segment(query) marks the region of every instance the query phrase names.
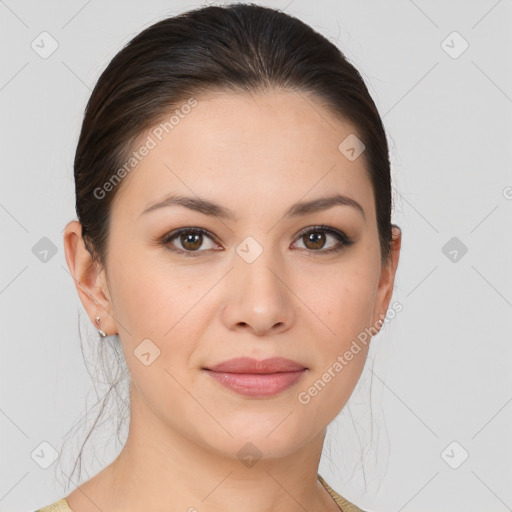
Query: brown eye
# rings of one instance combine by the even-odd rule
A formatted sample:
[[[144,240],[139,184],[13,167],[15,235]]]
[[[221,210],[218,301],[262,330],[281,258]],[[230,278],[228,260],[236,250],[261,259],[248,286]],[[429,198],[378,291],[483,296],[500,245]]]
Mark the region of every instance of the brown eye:
[[[302,231],[299,235],[298,239],[303,241],[306,250],[312,252],[316,252],[320,254],[326,254],[340,251],[355,242],[346,235],[346,234],[333,228],[321,225],[322,226],[314,226]],[[334,239],[334,245],[331,241],[329,245],[329,239]]]
[[[189,256],[194,256],[199,255],[209,249],[213,249],[216,245],[213,241],[213,236],[205,230],[201,228],[182,228],[182,229],[172,232],[164,236],[161,242],[166,248],[173,252],[175,252]],[[210,241],[210,247],[203,248],[205,240],[206,239]],[[179,246],[175,244],[179,242]]]
[[[195,250],[199,249],[202,244],[202,240],[203,236],[202,234],[182,234],[179,238],[183,248],[187,250]]]
[[[307,248],[315,250],[323,248],[326,241],[326,234],[322,232],[311,232],[303,236],[303,239]]]

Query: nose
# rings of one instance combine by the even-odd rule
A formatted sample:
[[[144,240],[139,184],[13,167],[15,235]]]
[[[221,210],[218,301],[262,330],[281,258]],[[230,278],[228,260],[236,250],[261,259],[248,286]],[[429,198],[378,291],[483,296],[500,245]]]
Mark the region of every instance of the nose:
[[[227,276],[224,285],[225,299],[221,308],[223,321],[227,328],[250,332],[257,336],[279,333],[288,330],[293,323],[295,316],[293,305],[293,294],[287,283],[287,274],[282,261],[272,255],[271,251],[263,251],[255,260],[250,263],[237,255],[235,257],[234,266]]]

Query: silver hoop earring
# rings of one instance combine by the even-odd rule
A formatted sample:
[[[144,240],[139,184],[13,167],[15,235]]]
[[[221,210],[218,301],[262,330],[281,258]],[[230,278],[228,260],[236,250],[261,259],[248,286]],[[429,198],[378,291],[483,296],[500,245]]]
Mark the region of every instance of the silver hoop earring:
[[[103,330],[99,329],[98,330],[99,336],[103,338],[107,336],[107,335]],[[101,320],[99,316],[97,317],[96,318],[96,322],[98,325],[98,327],[101,323]]]

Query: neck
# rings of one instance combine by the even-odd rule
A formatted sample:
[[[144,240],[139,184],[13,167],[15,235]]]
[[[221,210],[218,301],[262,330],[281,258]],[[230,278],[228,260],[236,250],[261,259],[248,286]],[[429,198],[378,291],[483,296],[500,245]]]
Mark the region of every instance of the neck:
[[[101,509],[111,512],[133,512],[141,510],[181,510],[189,512],[204,510],[211,512],[231,512],[243,510],[247,512],[269,512],[277,510],[284,512],[340,510],[317,478],[317,474],[325,433],[325,429],[298,450],[280,457],[268,458],[263,453],[259,459],[255,448],[242,442],[240,446],[246,445],[244,456],[230,456],[193,441],[193,432],[176,432],[152,413],[140,396],[131,392],[131,417],[128,438],[122,451],[114,462],[90,481],[83,485],[80,497],[74,492],[68,500],[71,508],[85,512]]]

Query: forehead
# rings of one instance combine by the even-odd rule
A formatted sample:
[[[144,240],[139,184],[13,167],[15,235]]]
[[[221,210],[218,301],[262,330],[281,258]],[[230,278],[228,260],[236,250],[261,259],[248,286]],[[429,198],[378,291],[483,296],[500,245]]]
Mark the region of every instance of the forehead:
[[[262,206],[279,198],[286,204],[294,202],[306,194],[317,197],[324,192],[333,192],[358,194],[357,200],[366,204],[366,209],[371,209],[371,187],[363,154],[355,160],[348,159],[340,146],[347,138],[358,136],[354,127],[348,122],[335,116],[312,96],[303,92],[274,91],[255,94],[213,93],[195,98],[195,106],[180,109],[178,105],[162,116],[162,120],[141,135],[133,149],[144,155],[126,176],[115,200],[121,208],[123,203],[140,212],[146,204],[169,192],[181,192],[228,201],[233,209],[255,201]],[[139,151],[145,146],[150,149]]]

